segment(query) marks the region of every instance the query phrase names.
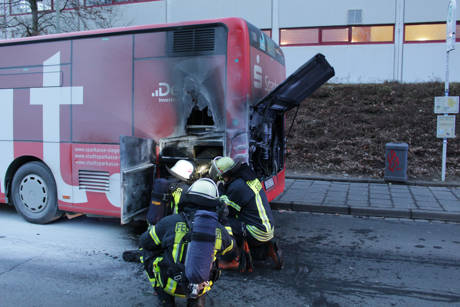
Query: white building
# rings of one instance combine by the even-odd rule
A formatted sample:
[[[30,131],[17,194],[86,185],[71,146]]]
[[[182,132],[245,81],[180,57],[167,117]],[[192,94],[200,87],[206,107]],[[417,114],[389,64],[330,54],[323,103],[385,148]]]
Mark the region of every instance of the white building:
[[[83,6],[103,5],[116,6],[121,13],[117,25],[138,25],[175,22],[235,16],[244,18],[253,24],[269,33],[275,41],[281,45],[286,57],[287,73],[291,73],[313,55],[319,52],[324,54],[335,69],[337,75],[331,81],[335,83],[378,83],[388,81],[413,82],[444,81],[446,66],[446,22],[449,0],[330,0],[324,1],[310,0],[127,0],[79,0]],[[460,82],[460,23],[457,21],[456,51],[450,52],[450,81]],[[457,20],[460,16],[460,2],[456,10]],[[54,3],[65,0],[42,0]]]

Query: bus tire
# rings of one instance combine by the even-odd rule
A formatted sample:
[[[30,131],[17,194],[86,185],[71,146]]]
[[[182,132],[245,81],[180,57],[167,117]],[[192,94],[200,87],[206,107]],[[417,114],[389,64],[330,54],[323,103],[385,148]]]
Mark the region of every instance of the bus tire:
[[[50,170],[42,162],[34,161],[22,165],[16,172],[12,181],[11,198],[16,210],[23,218],[32,223],[41,224],[45,224],[54,221],[63,215],[58,209],[57,202],[57,192],[55,180]]]

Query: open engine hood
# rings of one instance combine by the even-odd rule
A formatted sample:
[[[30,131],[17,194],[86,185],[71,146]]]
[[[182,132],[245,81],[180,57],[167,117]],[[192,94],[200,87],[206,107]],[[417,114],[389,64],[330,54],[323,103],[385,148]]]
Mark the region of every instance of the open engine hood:
[[[258,111],[265,111],[268,109],[284,113],[297,106],[307,97],[309,96],[317,89],[335,75],[334,68],[330,65],[322,54],[317,54],[293,73],[284,81],[268,94],[255,104],[255,109]]]

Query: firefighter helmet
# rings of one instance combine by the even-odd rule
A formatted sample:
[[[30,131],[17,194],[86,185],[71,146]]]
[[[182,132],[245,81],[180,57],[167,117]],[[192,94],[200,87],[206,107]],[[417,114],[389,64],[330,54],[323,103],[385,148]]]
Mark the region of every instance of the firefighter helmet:
[[[193,183],[188,190],[187,193],[190,194],[202,196],[211,199],[217,199],[219,196],[218,188],[216,184],[211,179],[207,178],[201,178]]]
[[[218,156],[213,159],[211,165],[209,172],[210,177],[214,180],[217,180],[221,178],[224,174],[228,172],[234,168],[236,164],[232,158],[228,157],[226,157]]]
[[[175,177],[183,181],[186,181],[190,179],[194,171],[194,166],[190,161],[184,160],[179,160],[174,164],[175,165],[171,168],[166,167],[169,173]]]

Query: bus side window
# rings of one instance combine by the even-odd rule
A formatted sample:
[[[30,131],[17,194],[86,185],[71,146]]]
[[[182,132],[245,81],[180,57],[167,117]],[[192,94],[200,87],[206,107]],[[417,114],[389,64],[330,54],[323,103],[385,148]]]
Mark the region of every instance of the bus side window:
[[[266,40],[264,35],[261,31],[259,39],[259,48],[264,51],[266,51]]]

